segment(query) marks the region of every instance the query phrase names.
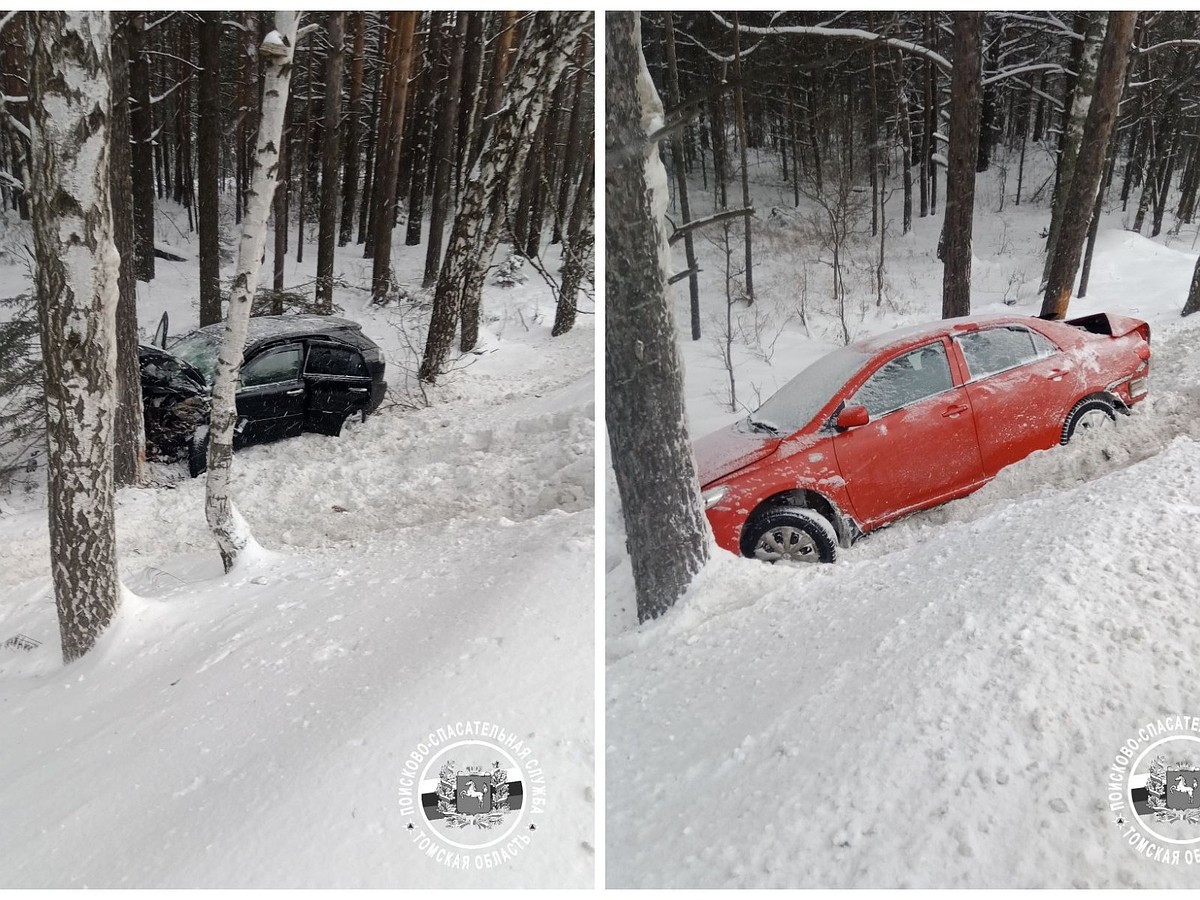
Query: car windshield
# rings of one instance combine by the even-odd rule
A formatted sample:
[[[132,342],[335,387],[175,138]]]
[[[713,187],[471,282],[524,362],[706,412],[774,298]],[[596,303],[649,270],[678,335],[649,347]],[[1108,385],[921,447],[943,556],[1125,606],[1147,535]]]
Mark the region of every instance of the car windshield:
[[[214,383],[219,349],[219,342],[217,336],[203,332],[195,332],[170,348],[170,353],[192,365],[199,371],[210,386]]]
[[[751,415],[749,421],[751,425],[784,434],[794,433],[810,423],[820,410],[850,378],[862,369],[873,357],[844,347],[826,355],[805,369],[772,396]]]

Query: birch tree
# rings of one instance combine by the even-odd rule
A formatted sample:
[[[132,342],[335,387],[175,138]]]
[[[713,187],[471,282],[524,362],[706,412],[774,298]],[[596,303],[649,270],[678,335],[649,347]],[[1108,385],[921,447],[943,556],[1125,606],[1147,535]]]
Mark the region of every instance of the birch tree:
[[[31,193],[40,330],[44,368],[48,456],[49,527],[52,573],[64,661],[69,662],[87,653],[118,611],[121,593],[115,543],[113,448],[116,365],[116,319],[120,260],[113,241],[109,199],[110,81],[110,20],[108,12],[38,12],[29,14]]]
[[[233,503],[230,491],[234,429],[236,418],[235,398],[251,312],[265,246],[267,221],[277,183],[281,138],[290,85],[299,13],[291,11],[275,12],[275,28],[265,36],[259,50],[265,64],[262,108],[251,166],[253,170],[242,225],[237,269],[233,282],[213,390],[210,421],[206,499],[206,519],[220,551],[225,570],[231,570],[242,553],[255,545],[248,526]]]
[[[669,256],[663,219],[667,204],[667,178],[655,144],[647,137],[662,127],[662,107],[641,53],[639,14],[626,12],[607,14],[606,65],[606,337],[605,341],[606,417],[614,470],[621,499],[640,621],[659,616],[676,602],[709,557],[709,544],[683,405],[682,376],[666,268]]]
[[[531,13],[510,78],[510,87],[504,105],[498,107],[483,148],[460,195],[448,245],[435,290],[433,313],[419,374],[423,381],[434,381],[443,372],[461,315],[461,349],[467,353],[477,343],[480,302],[484,277],[498,243],[501,218],[495,212],[506,207],[508,197],[516,193],[540,121],[566,65],[570,62],[593,17],[589,11],[551,11]]]

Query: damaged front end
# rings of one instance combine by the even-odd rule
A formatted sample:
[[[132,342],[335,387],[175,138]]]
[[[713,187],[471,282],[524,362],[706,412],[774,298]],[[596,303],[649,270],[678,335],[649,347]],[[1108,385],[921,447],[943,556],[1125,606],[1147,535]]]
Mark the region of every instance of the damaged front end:
[[[165,462],[174,462],[186,458],[197,428],[208,423],[211,406],[210,390],[199,370],[177,357],[155,347],[142,345],[139,349],[147,457]]]

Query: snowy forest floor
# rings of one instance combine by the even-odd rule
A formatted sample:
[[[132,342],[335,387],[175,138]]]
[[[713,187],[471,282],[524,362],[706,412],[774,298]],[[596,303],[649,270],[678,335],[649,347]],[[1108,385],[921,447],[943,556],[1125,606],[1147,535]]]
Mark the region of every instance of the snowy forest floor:
[[[1036,453],[969,498],[906,519],[856,544],[831,567],[773,567],[718,551],[687,596],[661,620],[638,627],[614,482],[607,485],[607,883],[614,887],[1181,887],[1195,884],[1194,872],[1141,857],[1128,846],[1107,805],[1108,771],[1119,745],[1147,721],[1169,714],[1195,715],[1200,661],[1196,514],[1200,506],[1200,322],[1179,319],[1195,259],[1196,226],[1152,240],[1123,230],[1136,205],[1136,192],[1126,215],[1111,207],[1102,221],[1088,298],[1071,302],[1071,316],[1105,309],[1149,320],[1154,333],[1150,399],[1100,440]],[[841,325],[828,303],[827,257],[798,229],[761,224],[790,191],[759,170],[757,304],[736,309],[743,324],[734,351],[748,407],[840,342]],[[1001,212],[999,167],[980,177],[975,218],[973,311],[1036,313],[1047,201],[1012,206],[1013,163]],[[915,220],[911,236],[899,237],[899,189],[890,199],[886,292],[880,308],[866,270],[871,238],[859,239],[848,321],[854,338],[940,317],[942,268],[934,253],[941,216]],[[706,339],[688,341],[686,281],[676,287],[690,426],[696,438],[745,414],[728,411],[725,373],[710,336],[724,315],[723,252],[700,239]],[[795,313],[808,270],[807,330]]]
[[[523,286],[485,288],[483,351],[461,360],[423,403],[413,375],[428,316],[427,300],[379,308],[369,306],[370,262],[353,245],[338,252],[335,303],[385,349],[389,397],[366,423],[351,422],[340,438],[307,435],[237,453],[233,496],[268,555],[226,576],[204,523],[204,479],[189,480],[180,466],[154,466],[155,486],[118,492],[118,538],[122,578],[131,593],[113,627],[84,661],[62,668],[50,580],[44,496],[36,484],[0,506],[0,642],[21,633],[42,643],[31,652],[0,646],[0,887],[283,887],[592,886],[594,866],[594,523],[594,326],[586,314],[568,336],[550,338],[555,299],[534,271]],[[400,764],[432,729],[457,721],[495,722],[537,749],[547,781],[547,815],[525,851],[501,867],[461,872],[425,858],[407,835],[396,801]],[[139,317],[147,336],[166,309],[175,335],[196,326],[195,237],[178,228],[181,212],[167,205],[159,211],[160,238],[189,259],[181,264],[157,260],[158,278],[139,287]],[[394,257],[399,279],[418,290],[425,247],[404,247],[401,229]],[[303,266],[289,254],[286,286],[312,284],[317,248],[306,245]],[[0,269],[0,286],[12,293],[30,289],[26,272],[16,264]]]

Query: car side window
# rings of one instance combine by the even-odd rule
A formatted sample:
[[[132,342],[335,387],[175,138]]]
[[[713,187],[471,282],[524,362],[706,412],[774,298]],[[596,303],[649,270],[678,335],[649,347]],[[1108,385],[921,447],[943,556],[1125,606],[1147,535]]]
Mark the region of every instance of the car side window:
[[[361,354],[351,348],[325,344],[312,344],[309,349],[304,372],[309,375],[344,377],[371,377]]]
[[[1048,353],[1035,344],[1035,336],[1027,329],[1019,327],[1001,327],[981,330],[956,337],[965,357],[971,378],[978,379],[1005,371],[1025,364],[1057,351],[1051,344]]]
[[[1037,332],[1030,331],[1038,358],[1044,358],[1060,352],[1060,348],[1043,335]]]
[[[941,341],[909,352],[890,361],[874,373],[846,405],[864,405],[873,419],[953,388],[953,381],[944,345]]]
[[[241,373],[241,387],[251,387],[297,380],[300,376],[302,357],[302,349],[298,344],[266,352],[255,357],[243,366]]]

